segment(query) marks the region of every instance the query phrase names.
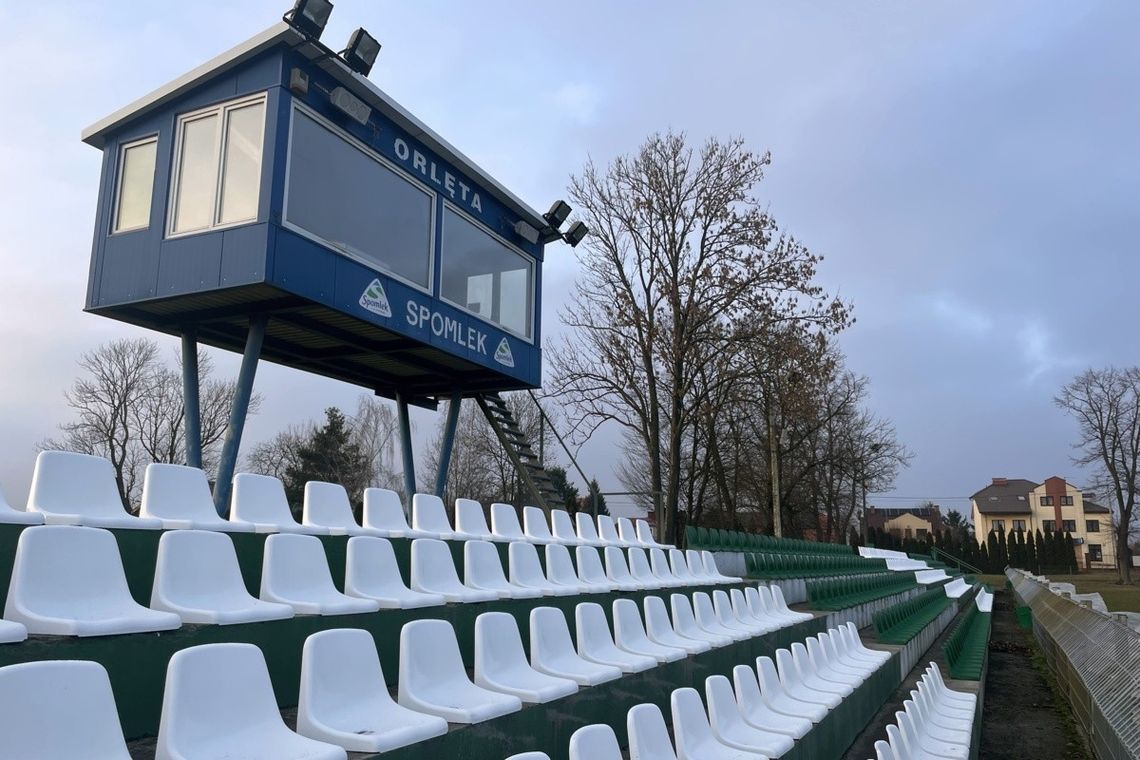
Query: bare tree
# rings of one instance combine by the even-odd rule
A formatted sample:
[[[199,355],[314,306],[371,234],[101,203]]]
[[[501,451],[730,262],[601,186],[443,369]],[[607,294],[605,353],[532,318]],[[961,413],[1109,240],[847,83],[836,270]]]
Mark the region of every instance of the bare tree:
[[[371,462],[369,485],[397,490],[402,487],[401,477],[395,466],[399,430],[397,416],[391,403],[372,396],[362,394],[359,399],[356,412],[350,420],[350,428],[353,441]]]
[[[1075,464],[1097,466],[1113,503],[1117,561],[1121,583],[1131,583],[1131,568],[1129,538],[1140,484],[1140,367],[1119,368],[1108,367],[1101,369],[1088,369],[1065,385],[1054,399],[1056,405],[1074,417],[1078,424],[1078,438],[1074,446],[1080,452],[1073,460]]]

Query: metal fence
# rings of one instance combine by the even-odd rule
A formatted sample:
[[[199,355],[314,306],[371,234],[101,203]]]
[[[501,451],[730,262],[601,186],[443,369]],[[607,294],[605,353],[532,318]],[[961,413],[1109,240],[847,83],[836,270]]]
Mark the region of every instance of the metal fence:
[[[1088,737],[1098,760],[1135,760],[1140,757],[1140,635],[1110,616],[1100,613],[1051,592],[1046,585],[1016,570],[1006,570],[1019,602],[1031,608],[1034,635],[1062,692],[1072,707],[1074,715]]]

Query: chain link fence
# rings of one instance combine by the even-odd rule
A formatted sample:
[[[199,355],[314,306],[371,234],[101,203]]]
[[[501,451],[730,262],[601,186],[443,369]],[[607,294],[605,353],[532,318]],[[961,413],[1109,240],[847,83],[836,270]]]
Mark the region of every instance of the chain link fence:
[[[1051,592],[1047,585],[1018,570],[1007,569],[1006,573],[1020,604],[1032,609],[1033,633],[1061,690],[1071,706],[1075,717],[1088,737],[1098,760],[1135,760],[1140,758],[1140,635],[1112,617],[1095,611]]]

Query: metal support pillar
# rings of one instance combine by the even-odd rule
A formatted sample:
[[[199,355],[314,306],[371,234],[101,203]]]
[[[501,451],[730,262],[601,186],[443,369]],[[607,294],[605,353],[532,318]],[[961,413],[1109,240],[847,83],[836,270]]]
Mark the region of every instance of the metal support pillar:
[[[220,515],[224,515],[228,505],[243,430],[252,393],[255,376],[268,319],[266,315],[254,315],[250,320],[248,333],[231,409],[230,419],[226,430],[214,492],[215,507]]]
[[[181,339],[183,386],[184,400],[184,434],[186,462],[189,467],[202,468],[201,431],[199,393],[199,375],[196,333],[193,328],[187,328],[182,332]]]
[[[449,402],[448,411],[442,444],[435,487],[435,495],[442,497],[445,489],[448,476],[449,464],[453,449],[455,436],[463,396],[459,392],[453,394]]]
[[[398,418],[400,428],[404,482],[409,508],[413,497],[416,492],[416,482],[414,466],[414,456],[412,440],[408,401],[403,393],[397,391],[396,398],[397,402]]]

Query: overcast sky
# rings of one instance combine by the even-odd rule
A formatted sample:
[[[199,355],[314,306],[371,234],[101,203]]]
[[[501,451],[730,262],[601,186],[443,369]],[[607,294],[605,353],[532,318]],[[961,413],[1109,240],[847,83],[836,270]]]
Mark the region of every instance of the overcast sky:
[[[952,508],[994,476],[1085,478],[1070,462],[1074,426],[1050,402],[1059,385],[1086,365],[1137,364],[1135,293],[1140,277],[1136,240],[1140,214],[1140,3],[975,1],[813,2],[453,2],[337,0],[325,40],[335,47],[356,25],[368,28],[384,45],[371,79],[534,207],[545,209],[589,156],[602,163],[635,149],[648,133],[669,128],[702,138],[742,135],[753,149],[772,151],[773,163],[761,190],[779,223],[825,257],[820,280],[853,302],[858,322],[840,339],[852,369],[870,377],[873,409],[891,420],[916,456],[892,493],[871,498],[886,507],[930,498]],[[82,128],[277,21],[292,0],[121,3],[46,0],[36,3],[0,3],[0,50],[8,72],[0,132],[0,487],[14,503],[25,501],[37,443],[68,417],[62,393],[74,378],[78,354],[112,337],[143,335],[144,331],[82,313],[101,154],[78,140]],[[334,404],[351,409],[361,389],[264,363],[255,383],[266,402],[246,430],[245,447]],[[544,335],[557,334],[559,305],[577,271],[569,248],[550,247],[545,268]],[[603,435],[583,448],[582,464],[613,490],[614,438]],[[437,423],[435,414],[417,414],[422,439]],[[236,373],[237,358],[215,352],[220,370]],[[161,337],[172,358],[177,344]]]

